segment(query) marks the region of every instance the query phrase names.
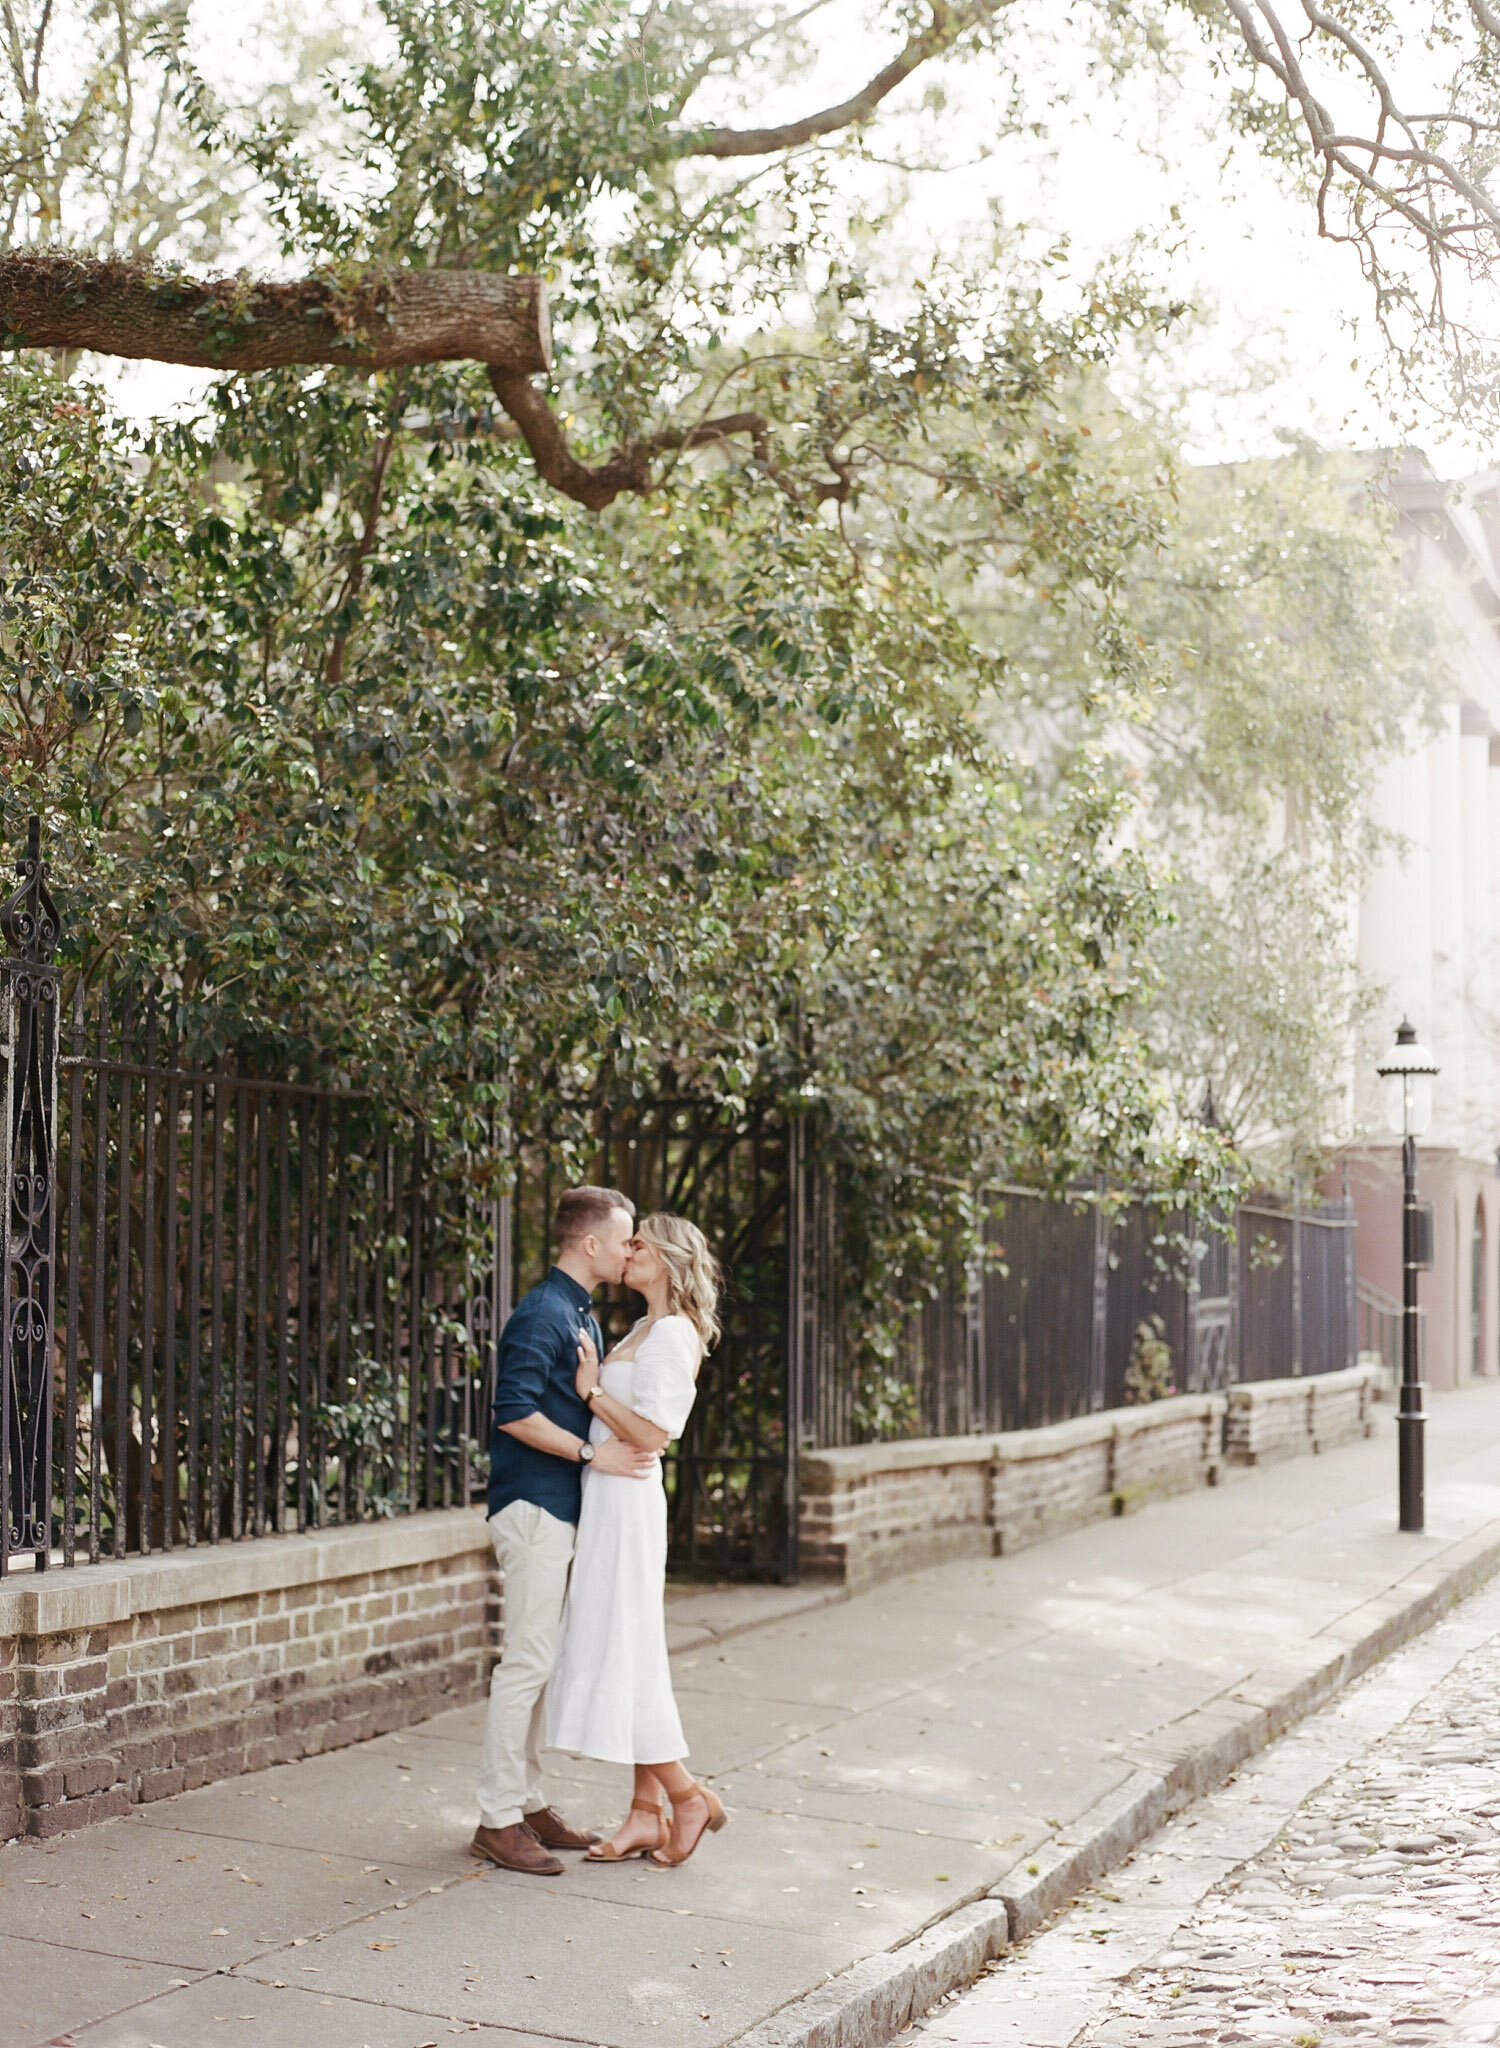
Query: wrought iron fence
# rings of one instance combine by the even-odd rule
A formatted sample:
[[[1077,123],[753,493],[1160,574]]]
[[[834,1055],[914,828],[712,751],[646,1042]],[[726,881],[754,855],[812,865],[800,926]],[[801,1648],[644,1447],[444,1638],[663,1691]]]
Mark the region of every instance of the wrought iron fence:
[[[1359,1347],[1361,1353],[1378,1358],[1392,1389],[1398,1385],[1401,1377],[1401,1368],[1404,1309],[1402,1302],[1362,1279],[1358,1286]],[[1418,1317],[1425,1317],[1426,1309],[1418,1308]]]
[[[175,1017],[124,989],[75,990],[66,1030],[55,956],[59,925],[33,824],[16,892],[0,913],[10,957],[0,963],[0,1205],[7,1231],[0,1277],[0,1574],[22,1553],[38,1566],[233,1541],[481,1498],[496,1335],[519,1294],[544,1275],[563,1152],[546,1134],[512,1133],[499,1117],[467,1151],[436,1150],[421,1119],[357,1095],[186,1058]],[[798,1449],[894,1434],[948,1435],[1036,1426],[1123,1403],[1144,1335],[1164,1349],[1176,1386],[1193,1390],[1351,1362],[1355,1337],[1352,1209],[1247,1206],[1230,1230],[1189,1235],[1180,1218],[1144,1202],[1052,1201],[1020,1187],[995,1191],[988,1226],[993,1258],[921,1303],[875,1386],[851,1364],[837,1189],[807,1127],[760,1106],[741,1113],[674,1096],[596,1113],[590,1178],[696,1219],[720,1251],[727,1277],[724,1338],[704,1367],[694,1417],[667,1464],[672,1556],[678,1568],[794,1576]],[[603,1309],[611,1336],[629,1321],[630,1299],[619,1290]]]
[[[1106,1205],[1092,1189],[1063,1201],[1019,1187],[995,1192],[986,1229],[991,1260],[977,1272],[957,1276],[912,1314],[895,1356],[882,1372],[889,1429],[874,1427],[846,1361],[830,1189],[821,1190],[822,1232],[810,1245],[806,1353],[814,1363],[797,1410],[803,1444],[848,1444],[882,1433],[937,1435],[1030,1428],[1124,1405],[1143,1391],[1126,1381],[1146,1345],[1163,1349],[1170,1367],[1156,1391],[1213,1392],[1238,1381],[1338,1370],[1355,1360],[1354,1212],[1348,1201],[1285,1209],[1259,1202],[1208,1228],[1146,1201]]]
[[[28,1552],[45,1565],[50,1540],[51,1386],[56,1272],[56,1092],[59,979],[53,961],[60,930],[41,855],[39,821],[33,818],[18,874],[21,885],[0,910],[0,927],[10,955],[0,966],[0,1183],[0,1389],[0,1475],[4,1512],[0,1516],[0,1575],[7,1569],[12,1552]]]
[[[64,1563],[297,1530],[469,1500],[483,1423],[483,1375],[496,1309],[497,1189],[481,1158],[436,1163],[419,1120],[393,1116],[365,1098],[231,1069],[185,1065],[173,1018],[119,990],[75,991],[58,1145],[58,1445],[52,1505]]]
[[[482,1498],[496,1336],[518,1295],[547,1271],[551,1210],[563,1183],[562,1149],[546,1137],[515,1137],[500,1120],[464,1152],[436,1151],[421,1120],[358,1095],[186,1059],[175,1015],[121,987],[73,991],[70,1026],[59,1034],[58,925],[33,827],[18,892],[2,914],[12,957],[0,966],[7,1236],[0,1400],[0,1573],[22,1552],[39,1568],[284,1533]],[[723,1338],[705,1365],[692,1423],[667,1464],[673,1555],[679,1567],[780,1575],[794,1556],[794,1446],[787,1426],[790,1138],[784,1121],[763,1108],[737,1116],[680,1097],[598,1114],[590,1178],[624,1187],[643,1209],[665,1206],[698,1219],[720,1251],[727,1275]],[[618,1335],[632,1313],[623,1289],[603,1307],[606,1328]]]
[[[26,1462],[51,1476],[51,1518],[64,1564],[346,1523],[482,1498],[496,1333],[517,1297],[548,1270],[552,1205],[563,1184],[558,1148],[541,1139],[508,1145],[502,1129],[460,1161],[436,1161],[419,1120],[393,1117],[367,1099],[233,1071],[200,1071],[182,1064],[171,1019],[101,991],[75,1005],[57,1146],[57,1446]],[[673,1099],[602,1119],[590,1178],[625,1187],[643,1209],[666,1206],[699,1219],[721,1250],[728,1278],[722,1339],[705,1365],[696,1410],[666,1469],[674,1562],[681,1568],[778,1574],[786,1568],[791,1524],[785,1394],[787,1271],[785,1126],[761,1110],[734,1118]],[[616,1289],[601,1311],[612,1337],[629,1325],[630,1297]],[[40,1559],[47,1545],[45,1485],[39,1476],[31,1544]],[[25,1410],[35,1430],[53,1406],[43,1396]]]

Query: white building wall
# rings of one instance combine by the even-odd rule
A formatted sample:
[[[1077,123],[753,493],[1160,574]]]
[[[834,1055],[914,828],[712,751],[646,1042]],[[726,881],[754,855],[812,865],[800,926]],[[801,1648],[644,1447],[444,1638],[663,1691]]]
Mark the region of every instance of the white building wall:
[[[1366,1181],[1388,1195],[1400,1174],[1395,1144],[1383,1132],[1372,1054],[1391,1042],[1396,1024],[1407,1014],[1439,1063],[1434,1122],[1421,1151],[1421,1193],[1436,1204],[1438,1266],[1422,1283],[1426,1320],[1426,1374],[1441,1387],[1468,1376],[1475,1359],[1472,1247],[1477,1216],[1484,1236],[1478,1369],[1500,1370],[1500,1183],[1495,1180],[1495,1149],[1500,1140],[1500,641],[1500,562],[1491,541],[1500,534],[1500,478],[1475,478],[1460,496],[1409,464],[1393,488],[1406,519],[1412,569],[1441,599],[1445,701],[1435,731],[1414,735],[1412,751],[1383,771],[1371,804],[1371,821],[1388,841],[1369,876],[1358,910],[1358,954],[1363,975],[1382,991],[1375,1027],[1352,1090],[1366,1138]],[[1399,1277],[1392,1264],[1394,1211],[1361,1229],[1360,1264],[1387,1294]]]

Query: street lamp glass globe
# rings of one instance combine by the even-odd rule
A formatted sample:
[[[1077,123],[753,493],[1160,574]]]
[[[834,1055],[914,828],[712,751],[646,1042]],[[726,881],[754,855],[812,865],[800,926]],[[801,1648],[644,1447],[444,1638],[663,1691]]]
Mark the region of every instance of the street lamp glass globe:
[[[1386,1121],[1394,1135],[1417,1138],[1424,1135],[1430,1126],[1433,1107],[1433,1080],[1438,1070],[1430,1052],[1417,1041],[1414,1028],[1404,1019],[1395,1044],[1376,1069],[1384,1085]]]
[[[1394,1135],[1422,1137],[1430,1127],[1433,1105],[1432,1078],[1430,1074],[1399,1071],[1383,1075],[1387,1126]]]

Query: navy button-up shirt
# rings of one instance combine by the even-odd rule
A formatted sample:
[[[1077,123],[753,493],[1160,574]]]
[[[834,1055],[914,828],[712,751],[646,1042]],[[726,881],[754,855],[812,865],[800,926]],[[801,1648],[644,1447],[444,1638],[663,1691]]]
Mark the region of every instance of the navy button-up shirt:
[[[537,1414],[581,1438],[589,1436],[590,1408],[576,1393],[579,1332],[588,1332],[602,1357],[604,1341],[586,1289],[554,1265],[547,1278],[524,1297],[505,1324],[498,1341],[487,1511],[492,1516],[517,1499],[533,1503],[559,1519],[577,1524],[580,1515],[582,1466],[525,1444],[499,1426]]]

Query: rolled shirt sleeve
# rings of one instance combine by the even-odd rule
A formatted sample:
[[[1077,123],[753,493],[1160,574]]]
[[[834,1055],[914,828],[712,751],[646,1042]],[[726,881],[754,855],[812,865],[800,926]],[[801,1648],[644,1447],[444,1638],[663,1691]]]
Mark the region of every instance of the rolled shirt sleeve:
[[[542,1410],[544,1391],[561,1333],[557,1324],[549,1317],[536,1314],[511,1317],[499,1339],[493,1413],[495,1422],[501,1425],[526,1418]]]

